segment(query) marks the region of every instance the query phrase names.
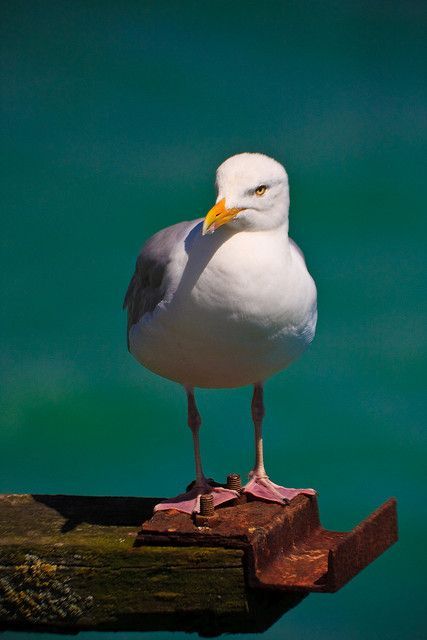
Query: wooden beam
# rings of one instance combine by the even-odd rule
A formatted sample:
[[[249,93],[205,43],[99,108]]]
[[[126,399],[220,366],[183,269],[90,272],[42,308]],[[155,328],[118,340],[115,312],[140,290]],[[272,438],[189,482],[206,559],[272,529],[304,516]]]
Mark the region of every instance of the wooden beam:
[[[134,546],[136,536],[142,522],[151,517],[153,505],[159,500],[152,498],[130,498],[38,495],[1,495],[0,501],[0,628],[23,628],[76,631],[85,629],[194,630],[210,635],[223,632],[263,631],[304,597],[304,593],[275,593],[252,589],[247,586],[242,550],[232,548],[188,546]]]

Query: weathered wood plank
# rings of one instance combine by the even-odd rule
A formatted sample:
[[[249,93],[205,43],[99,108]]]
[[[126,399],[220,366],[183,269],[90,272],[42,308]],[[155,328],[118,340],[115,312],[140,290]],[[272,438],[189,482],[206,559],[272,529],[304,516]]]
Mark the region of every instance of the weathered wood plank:
[[[196,629],[203,632],[263,629],[303,597],[294,595],[258,594],[247,588],[245,581],[242,550],[192,546],[180,547],[134,546],[135,537],[140,525],[151,513],[155,499],[25,495],[0,495],[0,624],[3,628],[86,629],[96,628],[115,629]]]

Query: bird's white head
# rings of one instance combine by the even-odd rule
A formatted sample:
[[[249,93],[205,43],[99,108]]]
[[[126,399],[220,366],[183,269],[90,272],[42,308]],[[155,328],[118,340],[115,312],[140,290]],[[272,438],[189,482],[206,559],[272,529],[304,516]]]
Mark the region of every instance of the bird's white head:
[[[212,233],[224,224],[236,231],[241,230],[256,231],[273,229],[288,224],[289,196],[288,176],[283,166],[274,159],[259,153],[242,153],[233,156],[224,161],[217,170],[216,181],[218,197],[215,205],[206,215],[203,226],[203,234]]]

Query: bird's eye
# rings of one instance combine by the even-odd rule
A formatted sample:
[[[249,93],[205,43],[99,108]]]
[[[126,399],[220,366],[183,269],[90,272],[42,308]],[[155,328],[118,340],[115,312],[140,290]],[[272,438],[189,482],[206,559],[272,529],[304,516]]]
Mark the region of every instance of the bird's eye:
[[[257,196],[261,196],[264,195],[267,189],[267,186],[263,185],[261,185],[256,188],[255,193]]]

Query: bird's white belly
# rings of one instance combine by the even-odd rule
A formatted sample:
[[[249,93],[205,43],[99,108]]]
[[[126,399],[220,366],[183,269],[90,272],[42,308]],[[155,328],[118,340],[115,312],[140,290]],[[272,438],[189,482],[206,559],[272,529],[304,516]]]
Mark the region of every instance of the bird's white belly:
[[[161,303],[152,314],[147,314],[130,330],[130,350],[140,362],[155,373],[190,386],[207,387],[237,387],[260,381],[285,368],[304,351],[314,336],[316,320],[316,292],[314,284],[299,256],[292,262],[283,250],[277,252],[277,264],[272,263],[272,251],[260,251],[259,243],[251,247],[255,234],[249,234],[244,249],[247,257],[244,269],[240,258],[236,253],[239,249],[235,242],[228,242],[218,248],[206,266],[197,262],[197,250],[191,258],[193,263],[188,275],[184,274],[171,299]]]

